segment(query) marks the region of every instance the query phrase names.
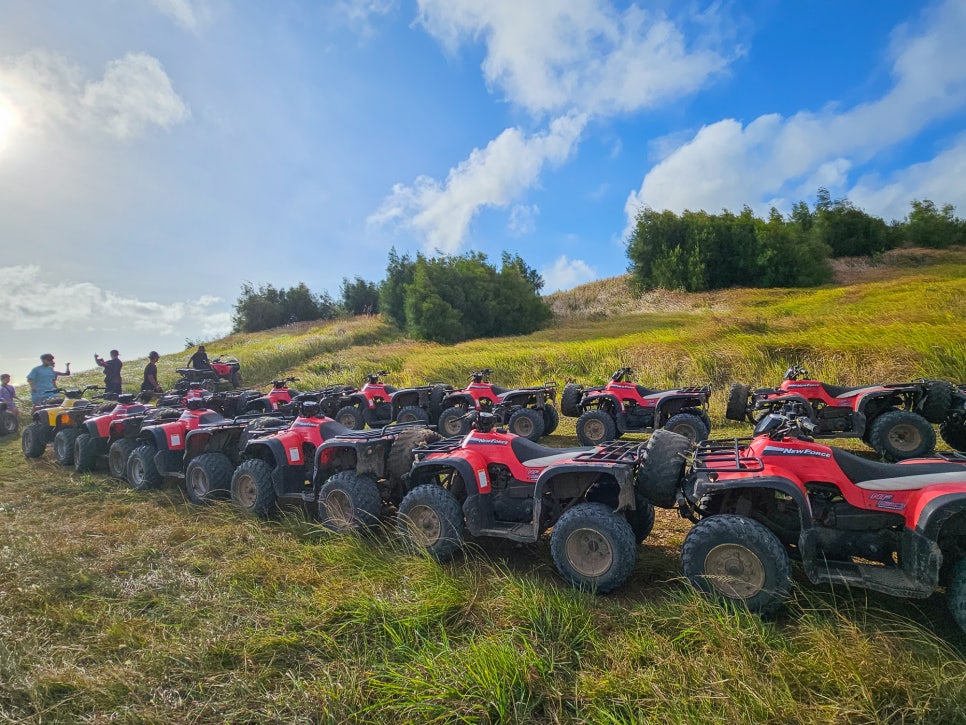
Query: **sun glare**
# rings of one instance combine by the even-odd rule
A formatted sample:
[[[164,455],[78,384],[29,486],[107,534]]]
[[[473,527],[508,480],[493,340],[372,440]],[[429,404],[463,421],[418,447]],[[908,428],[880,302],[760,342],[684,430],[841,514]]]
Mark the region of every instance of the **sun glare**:
[[[14,129],[18,122],[18,115],[12,104],[0,95],[0,153],[8,145]]]

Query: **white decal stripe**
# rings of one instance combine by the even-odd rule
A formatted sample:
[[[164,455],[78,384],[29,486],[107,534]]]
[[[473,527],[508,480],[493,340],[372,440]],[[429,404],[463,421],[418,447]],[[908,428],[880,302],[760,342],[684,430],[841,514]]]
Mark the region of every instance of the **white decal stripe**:
[[[920,489],[932,485],[955,483],[966,483],[966,466],[962,472],[955,472],[928,474],[894,478],[877,479],[858,483],[857,487],[866,490],[874,490],[895,491]]]

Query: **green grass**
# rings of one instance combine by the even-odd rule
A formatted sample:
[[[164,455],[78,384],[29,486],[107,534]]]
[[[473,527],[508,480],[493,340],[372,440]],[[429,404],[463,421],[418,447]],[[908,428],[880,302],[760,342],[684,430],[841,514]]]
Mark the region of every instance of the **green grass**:
[[[492,540],[473,541],[465,555],[445,565],[406,553],[390,531],[363,537],[329,535],[296,515],[265,522],[239,517],[226,507],[193,508],[175,483],[151,494],[136,494],[100,474],[77,475],[56,466],[50,457],[25,462],[14,439],[0,442],[0,722],[584,723],[966,723],[966,638],[948,618],[941,595],[913,602],[862,591],[810,586],[798,571],[792,600],[773,621],[729,611],[692,593],[680,580],[679,551],[688,523],[663,510],[627,584],[614,594],[600,597],[571,590],[556,576],[545,540],[525,547]],[[724,390],[732,379],[775,384],[789,363],[802,362],[829,381],[847,384],[923,375],[963,381],[966,364],[964,261],[953,254],[927,266],[882,270],[852,286],[817,290],[733,290],[697,296],[669,293],[615,300],[585,316],[579,304],[553,328],[527,337],[471,342],[449,347],[409,341],[376,317],[297,327],[212,342],[208,350],[239,355],[248,382],[261,385],[281,374],[297,374],[305,386],[340,380],[359,382],[366,371],[385,367],[397,386],[435,379],[461,384],[471,369],[492,366],[497,384],[526,384],[550,378],[600,382],[622,363],[634,366],[641,381],[659,385],[710,381],[717,386],[713,414],[720,424]],[[616,279],[572,294],[604,299],[623,283]],[[573,445],[573,421],[565,417],[552,445]],[[169,382],[185,354],[164,359],[161,377]]]

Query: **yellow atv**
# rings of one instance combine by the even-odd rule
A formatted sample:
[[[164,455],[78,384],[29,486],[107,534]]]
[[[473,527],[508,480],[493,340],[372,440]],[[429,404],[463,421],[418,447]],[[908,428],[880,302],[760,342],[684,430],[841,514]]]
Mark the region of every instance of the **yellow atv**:
[[[97,404],[94,400],[82,397],[87,391],[100,390],[100,386],[87,386],[83,389],[63,390],[64,397],[56,397],[47,399],[34,406],[32,423],[25,427],[22,433],[22,450],[26,458],[38,458],[42,456],[48,444],[53,441],[57,461],[63,465],[69,465],[73,463],[74,440],[80,431],[84,419],[91,414],[96,414],[105,406]],[[111,402],[106,404],[113,407],[117,402]]]

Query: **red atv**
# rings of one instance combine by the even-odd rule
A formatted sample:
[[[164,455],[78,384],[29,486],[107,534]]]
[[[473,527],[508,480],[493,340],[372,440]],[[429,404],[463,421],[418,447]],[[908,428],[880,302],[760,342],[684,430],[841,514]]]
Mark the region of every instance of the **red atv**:
[[[812,440],[819,427],[809,419],[769,414],[758,423],[753,440],[709,441],[698,446],[684,476],[678,504],[682,514],[696,522],[684,541],[682,556],[685,576],[698,588],[765,614],[777,610],[788,595],[791,584],[790,555],[800,558],[807,577],[814,583],[839,583],[903,597],[926,598],[943,585],[955,620],[966,630],[966,457],[954,453],[939,459],[916,459],[895,463],[876,462]],[[663,483],[672,482],[685,464],[680,457],[664,471]],[[674,440],[661,455],[666,463],[683,448]]]
[[[555,381],[547,381],[543,386],[514,389],[508,389],[493,385],[488,381],[493,370],[486,368],[472,373],[471,380],[467,388],[450,392],[444,396],[441,402],[441,410],[436,425],[441,434],[448,437],[467,434],[470,430],[472,417],[466,414],[473,411],[490,413],[499,405],[511,411],[507,424],[511,433],[536,441],[543,435],[551,435],[560,421],[555,405],[557,385]]]
[[[387,371],[382,370],[366,375],[366,381],[361,389],[353,389],[345,390],[341,406],[333,418],[352,430],[362,430],[367,424],[373,428],[382,427],[392,422],[393,412],[391,400],[397,389],[380,381],[381,376],[388,375]]]
[[[626,367],[615,371],[607,385],[587,388],[573,383],[566,384],[561,397],[561,412],[568,417],[577,417],[576,430],[579,441],[585,445],[597,445],[620,437],[626,433],[646,433],[662,428],[684,435],[695,441],[706,439],[710,433],[711,423],[707,410],[711,386],[695,386],[669,390],[650,389],[631,382],[632,369]]]
[[[233,388],[240,388],[242,384],[242,377],[240,371],[240,362],[236,357],[228,356],[218,356],[210,360],[210,369],[179,368],[175,371],[183,377],[175,384],[176,389],[180,387],[186,389],[190,383],[201,383],[207,390],[214,392],[217,388],[219,382],[224,381],[229,382]]]
[[[806,417],[816,425],[815,436],[825,438],[859,437],[884,458],[890,460],[902,460],[930,454],[935,449],[936,435],[930,423],[942,423],[950,409],[955,387],[944,381],[922,381],[854,387],[834,386],[809,378],[807,370],[797,364],[787,370],[779,387],[750,390],[749,386],[737,383],[733,384],[729,393],[726,415],[729,420],[757,422],[772,412],[789,411],[800,417]]]
[[[428,423],[437,421],[442,410],[443,399],[454,390],[453,386],[442,383],[431,383],[427,385],[396,390],[392,395],[391,401],[392,407],[392,419],[398,423]]]
[[[495,418],[487,413],[475,413],[475,429],[462,439],[450,438],[416,451],[417,460],[407,482],[408,491],[398,507],[398,531],[404,539],[440,560],[451,556],[461,547],[466,529],[474,536],[490,536],[520,542],[535,542],[552,526],[550,544],[552,557],[561,575],[575,586],[605,593],[621,585],[634,569],[637,546],[650,532],[654,522],[654,507],[638,494],[634,479],[641,459],[642,443],[614,442],[594,448],[548,448],[494,426]]]
[[[136,417],[139,423],[152,408],[133,394],[118,394],[116,404],[110,411],[88,417],[83,422],[83,426],[74,439],[73,456],[73,464],[76,471],[80,473],[94,471],[100,458],[108,456],[111,443],[124,438],[125,423],[129,418]]]
[[[271,381],[272,387],[267,394],[245,400],[244,412],[257,412],[270,413],[285,409],[292,401],[293,394],[298,396],[298,392],[288,387],[289,382],[297,382],[299,378],[291,377]]]

